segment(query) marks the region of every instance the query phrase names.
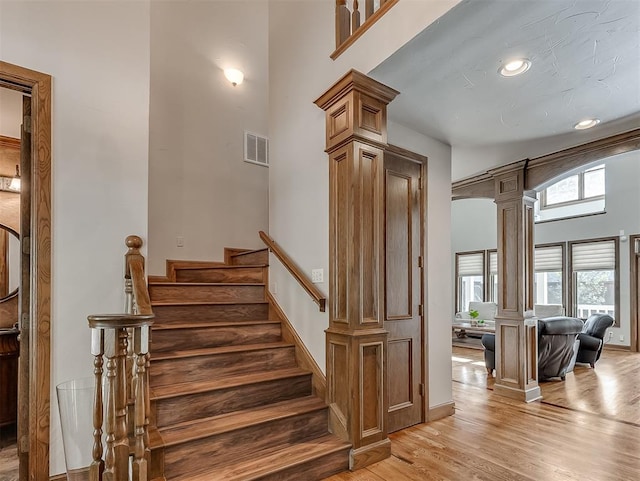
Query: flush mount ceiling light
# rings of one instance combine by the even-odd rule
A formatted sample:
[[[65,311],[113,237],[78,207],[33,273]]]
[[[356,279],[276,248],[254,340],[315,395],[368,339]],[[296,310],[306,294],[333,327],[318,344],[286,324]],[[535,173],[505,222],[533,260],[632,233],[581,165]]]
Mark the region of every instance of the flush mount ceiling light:
[[[522,58],[520,59],[514,59],[507,62],[502,65],[499,70],[500,75],[507,77],[511,77],[519,75],[524,73],[531,67],[531,62],[527,59]]]
[[[232,68],[228,69],[225,69],[224,72],[225,77],[231,82],[234,87],[243,83],[244,75],[242,71],[235,69],[230,69]]]
[[[574,129],[579,130],[583,130],[591,128],[600,123],[600,119],[593,118],[595,119],[586,119],[579,122],[574,125]]]

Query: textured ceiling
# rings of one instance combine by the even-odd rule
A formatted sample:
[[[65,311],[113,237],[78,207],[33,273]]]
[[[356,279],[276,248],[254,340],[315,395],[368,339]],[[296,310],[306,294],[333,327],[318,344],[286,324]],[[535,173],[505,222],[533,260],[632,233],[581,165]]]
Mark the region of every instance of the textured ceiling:
[[[488,145],[554,136],[572,131],[575,123],[583,118],[596,117],[602,119],[602,124],[629,117],[632,125],[640,109],[640,0],[595,1],[591,0],[464,0],[372,71],[370,76],[402,92],[389,108],[390,119],[452,145]],[[497,73],[501,63],[514,57],[527,57],[533,62],[530,70],[519,77],[504,78]]]

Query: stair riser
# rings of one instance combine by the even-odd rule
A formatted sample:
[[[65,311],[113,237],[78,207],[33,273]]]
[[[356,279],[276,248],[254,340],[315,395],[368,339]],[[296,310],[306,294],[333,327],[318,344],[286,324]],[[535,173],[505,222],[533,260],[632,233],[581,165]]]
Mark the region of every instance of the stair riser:
[[[165,352],[178,351],[211,347],[277,342],[281,340],[281,329],[280,324],[256,324],[254,325],[224,326],[216,327],[157,330],[152,330],[152,344],[151,349],[153,354]]]
[[[269,257],[267,249],[262,251],[254,252],[246,254],[242,254],[235,256],[231,257],[231,265],[255,265],[268,264]]]
[[[291,347],[219,354],[215,355],[154,361],[152,356],[150,375],[150,382],[152,387],[177,383],[176,377],[179,372],[179,382],[186,382],[205,381],[235,374],[245,374],[262,371],[266,369],[283,369],[296,367],[295,354],[295,347]]]
[[[263,285],[252,286],[228,284],[226,285],[177,285],[167,283],[163,284],[158,284],[149,286],[150,297],[152,301],[165,302],[259,302],[265,300],[265,289]]]
[[[179,445],[165,448],[165,473],[168,479],[173,479],[185,473],[190,473],[194,474],[217,466],[225,466],[258,452],[265,453],[276,450],[279,446],[311,439],[326,434],[327,430],[327,409],[311,412],[286,419],[282,419],[189,442]],[[222,455],[206,455],[209,453],[219,453]]]
[[[323,479],[349,469],[349,449],[342,451],[337,451],[307,462],[267,476],[259,477],[260,481],[299,481],[302,479]]]
[[[264,283],[263,268],[259,267],[240,267],[236,269],[230,268],[187,269],[176,269],[176,282],[200,282],[221,283],[225,282],[232,283]]]
[[[226,322],[237,320],[246,320],[250,319],[259,320],[264,320],[268,319],[268,304],[240,304],[197,305],[191,306],[153,306],[153,311],[156,316],[154,320],[154,325],[170,325],[177,322],[196,322],[200,321],[223,320]]]
[[[246,409],[274,402],[282,401],[304,396],[311,395],[311,378],[310,374],[295,377],[219,390],[164,399],[154,401],[157,426],[161,427],[205,417],[209,417],[242,409]]]
[[[247,478],[248,480],[273,481],[290,481],[311,480],[320,480],[349,469],[349,450],[346,449],[342,451],[338,451],[281,471],[257,478]]]

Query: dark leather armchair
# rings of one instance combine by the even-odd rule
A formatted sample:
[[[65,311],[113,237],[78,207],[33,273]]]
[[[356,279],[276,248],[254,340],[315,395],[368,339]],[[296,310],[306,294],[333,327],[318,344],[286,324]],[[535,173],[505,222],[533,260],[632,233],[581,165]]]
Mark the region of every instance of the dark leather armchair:
[[[563,316],[559,316],[538,320],[538,375],[540,381],[555,377],[559,377],[564,380],[566,373],[571,371],[573,367],[577,345],[576,338],[583,328],[583,323],[580,319]],[[495,334],[484,334],[481,341],[485,349],[485,361],[487,370],[490,375],[495,367]]]
[[[576,361],[580,363],[588,363],[593,369],[600,356],[603,348],[606,330],[614,324],[614,320],[610,315],[598,313],[590,316],[585,322],[582,331],[577,337],[580,341],[580,345]]]

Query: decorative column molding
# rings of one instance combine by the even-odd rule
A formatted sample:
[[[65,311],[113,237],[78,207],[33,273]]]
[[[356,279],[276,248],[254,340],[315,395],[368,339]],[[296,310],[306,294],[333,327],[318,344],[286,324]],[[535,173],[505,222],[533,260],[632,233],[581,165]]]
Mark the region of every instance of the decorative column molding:
[[[387,140],[386,106],[399,93],[352,69],[314,103],[326,112],[326,148],[330,164],[330,207],[329,328],[327,332],[327,401],[330,406],[332,431],[352,443],[349,468],[355,470],[390,456],[390,442],[387,436],[386,417],[388,398],[386,375],[387,333],[384,328],[384,290],[383,155]]]
[[[537,319],[532,316],[533,308],[533,289],[534,229],[533,207],[536,200],[535,191],[525,191],[526,160],[490,171],[495,183],[495,201],[497,205],[498,227],[497,239],[498,261],[498,313],[496,317],[496,379],[494,391],[499,394],[528,402],[541,398],[541,394],[538,382]]]

